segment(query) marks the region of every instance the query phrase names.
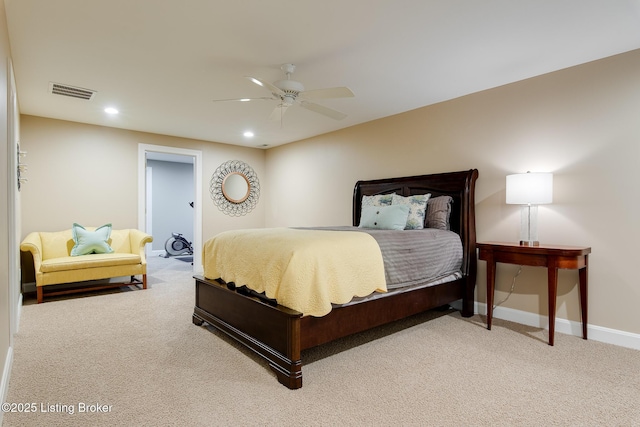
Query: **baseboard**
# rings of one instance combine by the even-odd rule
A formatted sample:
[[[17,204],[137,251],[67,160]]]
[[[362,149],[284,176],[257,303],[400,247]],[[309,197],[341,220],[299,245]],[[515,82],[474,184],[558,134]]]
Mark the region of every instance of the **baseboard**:
[[[633,349],[640,350],[640,334],[636,334],[590,324],[587,327],[588,339]],[[548,316],[542,316],[540,315],[504,307],[499,307],[495,309],[493,314],[494,318],[505,320],[534,327],[548,329]],[[580,322],[570,321],[566,319],[556,318],[555,331],[560,333],[582,337],[582,326]],[[486,303],[475,303],[475,312],[483,315],[487,314]],[[460,304],[452,304],[456,309],[461,309],[461,301]]]
[[[4,367],[0,384],[0,402],[5,404],[8,393],[9,383],[13,359],[13,347],[9,346],[5,360]],[[3,411],[0,411],[0,425],[2,425],[3,419]]]

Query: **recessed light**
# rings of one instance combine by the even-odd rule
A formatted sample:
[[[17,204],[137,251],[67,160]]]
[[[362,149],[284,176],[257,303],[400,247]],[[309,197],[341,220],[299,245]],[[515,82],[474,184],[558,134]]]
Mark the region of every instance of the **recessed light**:
[[[245,137],[250,138],[254,136],[254,133],[250,131],[245,131],[243,134]]]
[[[114,115],[119,113],[119,112],[116,108],[110,107],[108,107],[103,110],[108,114]]]

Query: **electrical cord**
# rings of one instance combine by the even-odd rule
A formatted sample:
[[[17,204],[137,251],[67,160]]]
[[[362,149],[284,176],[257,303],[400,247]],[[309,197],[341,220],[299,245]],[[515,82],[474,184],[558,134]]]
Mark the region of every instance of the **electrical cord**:
[[[493,308],[495,311],[495,308],[507,301],[513,292],[515,287],[516,279],[520,274],[522,270],[522,265],[520,265],[518,270],[516,274],[514,275],[511,286],[510,290],[506,298],[498,303],[494,304]]]

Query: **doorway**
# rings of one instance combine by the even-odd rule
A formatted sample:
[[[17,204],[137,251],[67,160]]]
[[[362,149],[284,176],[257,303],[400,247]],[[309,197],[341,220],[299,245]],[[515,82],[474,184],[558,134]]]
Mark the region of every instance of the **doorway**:
[[[148,160],[155,160],[180,163],[191,163],[193,167],[193,194],[189,196],[193,203],[193,230],[185,234],[193,236],[193,273],[202,273],[202,258],[201,254],[202,244],[202,152],[198,150],[185,149],[173,147],[143,144],[139,144],[138,157],[139,162],[138,179],[138,194],[143,195],[138,200],[138,225],[139,229],[153,235],[152,224],[149,217],[152,194],[151,190],[153,182],[152,176],[147,167]],[[169,236],[154,235],[154,242],[158,240],[164,242]]]

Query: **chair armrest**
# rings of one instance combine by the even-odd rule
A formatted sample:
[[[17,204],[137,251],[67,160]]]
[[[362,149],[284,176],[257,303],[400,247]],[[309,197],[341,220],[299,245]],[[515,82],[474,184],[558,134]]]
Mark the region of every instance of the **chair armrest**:
[[[33,257],[34,265],[34,269],[36,273],[40,271],[40,267],[42,262],[42,243],[40,235],[38,232],[32,232],[25,237],[20,246],[20,250],[26,252],[31,252]]]
[[[150,243],[154,240],[152,236],[141,231],[136,229],[131,229],[129,234],[130,238],[130,246],[133,253],[139,252],[143,264],[146,263],[146,260],[144,248],[145,244]]]

